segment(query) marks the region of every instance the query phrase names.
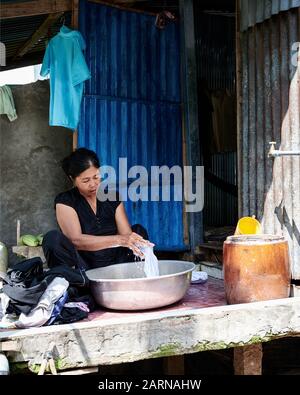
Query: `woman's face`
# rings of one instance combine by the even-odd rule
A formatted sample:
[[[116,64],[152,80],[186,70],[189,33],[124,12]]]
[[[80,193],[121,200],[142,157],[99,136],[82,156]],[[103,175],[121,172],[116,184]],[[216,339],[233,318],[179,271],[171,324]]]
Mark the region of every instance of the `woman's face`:
[[[78,189],[80,193],[86,196],[91,197],[95,196],[100,183],[100,179],[99,168],[97,168],[93,166],[92,166],[87,169],[88,170],[83,171],[80,175],[75,178],[74,183],[75,185]]]

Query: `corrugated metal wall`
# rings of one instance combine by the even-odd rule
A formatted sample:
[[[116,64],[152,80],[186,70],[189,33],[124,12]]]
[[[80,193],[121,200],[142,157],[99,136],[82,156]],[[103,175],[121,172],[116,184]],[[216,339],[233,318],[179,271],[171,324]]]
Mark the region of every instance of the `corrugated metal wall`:
[[[295,54],[292,50],[293,43],[300,42],[300,8],[283,12],[241,33],[241,70],[242,74],[241,91],[242,99],[240,137],[239,144],[241,148],[239,160],[241,178],[240,193],[241,215],[257,215],[258,219],[262,221],[265,233],[284,234],[288,240],[293,261],[293,279],[300,279],[300,158],[295,156],[272,159],[268,158],[269,142],[276,141],[278,150],[300,150],[300,63],[293,65],[292,58],[295,62]],[[248,12],[242,2],[241,16]]]
[[[235,18],[233,17],[204,14],[199,1],[194,1],[195,15],[195,32],[197,59],[197,72],[199,81],[205,80],[209,90],[227,90],[232,93],[235,92],[236,67],[235,62]]]
[[[226,191],[224,191],[207,180],[205,180],[205,195],[204,218],[204,222],[205,226],[213,227],[232,226],[237,223],[238,215],[238,200],[236,196]],[[237,185],[237,152],[227,152],[212,155],[211,160],[211,173],[230,185]]]
[[[179,24],[170,24],[163,30],[155,28],[155,17],[87,2],[81,2],[80,17],[80,28],[87,42],[86,58],[92,74],[91,80],[86,84],[82,115],[79,130],[79,146],[89,147],[99,154],[101,165],[109,165],[115,167],[118,176],[118,165],[119,157],[126,157],[128,161],[128,169],[135,165],[144,165],[150,174],[151,166],[167,166],[182,165],[182,143],[179,40]],[[183,209],[182,202],[140,202],[133,203],[129,201],[125,204],[131,223],[141,222],[148,230],[150,238],[160,250],[185,249],[183,238]]]
[[[300,0],[240,0],[240,6],[243,10],[241,17],[241,31],[246,31],[249,27],[253,27],[255,24],[260,23],[270,18],[271,16],[279,14],[279,12],[288,10],[293,8],[300,7]]]

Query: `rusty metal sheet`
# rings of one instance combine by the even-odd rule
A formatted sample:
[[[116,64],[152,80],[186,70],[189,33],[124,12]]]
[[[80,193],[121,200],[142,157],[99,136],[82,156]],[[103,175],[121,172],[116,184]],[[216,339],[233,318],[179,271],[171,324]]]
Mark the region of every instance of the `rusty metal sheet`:
[[[249,28],[268,19],[282,11],[286,11],[296,7],[300,7],[300,0],[240,0],[240,9],[244,10],[241,14],[241,31],[245,31]]]
[[[240,198],[241,206],[241,215],[256,215],[263,225],[264,233],[283,234],[289,242],[292,264],[293,279],[300,279],[300,156],[279,157],[274,159],[268,157],[269,142],[277,141],[277,150],[300,151],[300,60],[296,61],[295,50],[300,39],[300,7],[276,15],[241,34],[241,116],[239,165],[241,170]]]

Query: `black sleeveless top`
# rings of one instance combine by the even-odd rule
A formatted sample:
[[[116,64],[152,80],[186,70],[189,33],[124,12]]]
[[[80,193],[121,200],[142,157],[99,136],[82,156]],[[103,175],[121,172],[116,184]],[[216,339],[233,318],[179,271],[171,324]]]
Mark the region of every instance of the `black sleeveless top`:
[[[108,201],[102,202],[97,199],[97,209],[95,214],[87,201],[80,193],[77,188],[72,188],[71,190],[58,194],[55,199],[55,206],[59,203],[72,207],[76,212],[78,216],[83,234],[98,236],[102,236],[117,235],[117,228],[115,218],[115,213],[120,202],[118,192],[116,201]],[[116,258],[117,248],[110,248],[97,251],[78,251],[90,268],[94,268],[106,266],[116,263]]]

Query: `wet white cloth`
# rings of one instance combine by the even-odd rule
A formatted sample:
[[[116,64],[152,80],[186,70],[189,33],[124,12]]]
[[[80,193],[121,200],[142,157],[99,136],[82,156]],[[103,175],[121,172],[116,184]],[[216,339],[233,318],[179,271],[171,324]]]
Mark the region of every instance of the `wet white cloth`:
[[[194,271],[192,272],[192,276],[191,283],[194,284],[198,284],[205,283],[208,279],[208,274],[206,272],[200,271]]]
[[[143,253],[145,258],[144,269],[144,271],[146,275],[146,277],[158,277],[159,275],[159,267],[157,258],[155,255],[153,251],[153,247],[151,246],[141,246],[140,249]]]
[[[39,327],[45,324],[50,318],[55,305],[55,304],[65,292],[69,286],[69,282],[65,279],[61,277],[56,277],[49,285],[43,294],[39,301],[37,306],[27,315],[21,313],[18,321],[14,324],[20,328]]]

